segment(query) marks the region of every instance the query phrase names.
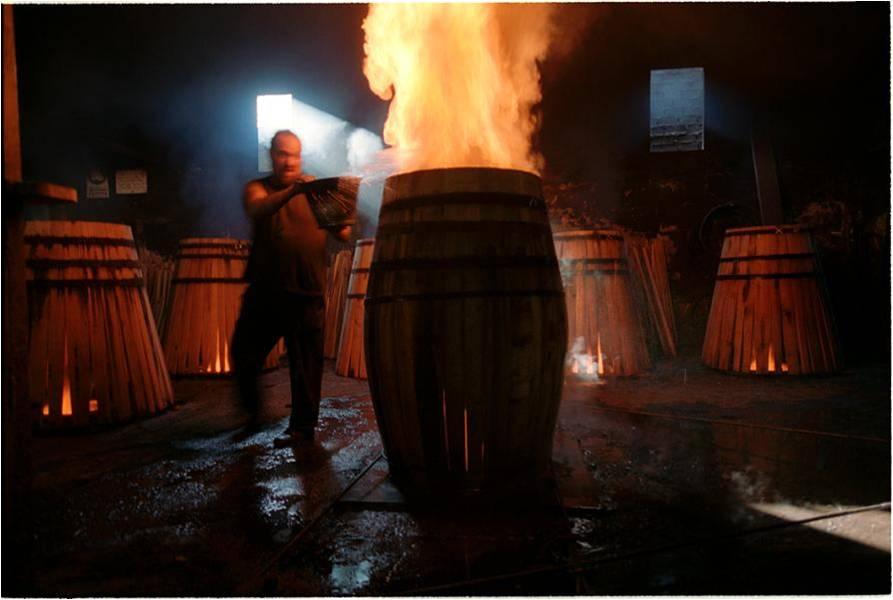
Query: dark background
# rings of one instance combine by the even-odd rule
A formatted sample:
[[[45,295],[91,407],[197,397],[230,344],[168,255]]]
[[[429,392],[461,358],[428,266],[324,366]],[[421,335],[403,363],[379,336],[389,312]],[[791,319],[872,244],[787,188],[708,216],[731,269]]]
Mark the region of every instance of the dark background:
[[[567,227],[608,221],[651,233],[666,231],[677,247],[671,266],[683,347],[695,352],[702,338],[723,228],[760,224],[749,138],[755,121],[769,133],[775,152],[785,220],[815,226],[846,357],[852,363],[889,360],[890,65],[888,4],[684,4],[558,5],[563,47],[543,64],[542,131],[536,143],[546,157],[545,190],[556,219]],[[239,199],[241,185],[256,174],[255,96],[264,93],[291,93],[300,100],[374,132],[381,132],[388,106],[372,94],[362,73],[364,5],[51,6],[15,6],[24,176],[74,186],[82,196],[77,207],[36,210],[34,216],[125,221],[150,248],[171,253],[179,238],[191,235],[249,236]],[[706,139],[704,152],[648,153],[650,69],[703,66],[706,84]],[[146,168],[149,174],[149,194],[85,200],[85,176],[92,167],[111,175],[118,168]]]

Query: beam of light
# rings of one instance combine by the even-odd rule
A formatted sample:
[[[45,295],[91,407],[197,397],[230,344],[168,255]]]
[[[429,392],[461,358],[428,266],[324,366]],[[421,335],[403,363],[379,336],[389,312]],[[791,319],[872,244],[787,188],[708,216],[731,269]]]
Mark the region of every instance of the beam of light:
[[[833,513],[844,512],[857,509],[860,507],[833,506],[833,509],[820,510],[778,502],[779,503],[749,503],[749,507],[764,514],[790,522],[809,521],[802,524],[809,528],[886,552],[890,553],[891,528],[889,510],[873,510],[847,516],[833,516]],[[827,514],[828,518],[817,518]]]
[[[275,95],[259,95],[256,99],[256,120],[258,139],[258,171],[267,171],[271,169],[268,153],[270,140],[276,131],[293,127],[293,121],[291,108],[293,99],[291,94],[279,94]]]
[[[373,161],[384,146],[380,137],[368,130],[357,127],[342,119],[296,99],[291,94],[257,95],[257,117],[258,171],[267,172],[272,170],[269,155],[269,143],[275,132],[284,129],[291,129],[302,139],[303,170],[318,177],[341,175],[348,173],[357,174]]]

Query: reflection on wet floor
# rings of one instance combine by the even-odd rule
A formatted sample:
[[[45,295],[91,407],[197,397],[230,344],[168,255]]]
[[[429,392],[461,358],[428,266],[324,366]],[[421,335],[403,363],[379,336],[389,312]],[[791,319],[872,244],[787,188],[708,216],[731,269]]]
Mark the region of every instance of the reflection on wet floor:
[[[366,384],[326,374],[320,432],[314,445],[275,449],[271,441],[285,426],[288,398],[282,372],[270,374],[264,426],[250,433],[239,429],[241,415],[230,402],[231,384],[218,380],[191,392],[192,382],[178,382],[178,392],[193,394],[180,410],[119,430],[37,440],[36,547],[39,565],[34,589],[39,594],[247,595],[683,593],[881,593],[889,590],[890,512],[889,391],[889,374],[866,372],[825,380],[824,386],[786,381],[772,403],[773,381],[727,378],[690,368],[681,392],[669,371],[657,369],[654,376],[595,385],[567,385],[555,438],[553,483],[533,504],[521,498],[494,506],[413,506],[389,483]],[[823,419],[796,420],[811,402],[822,406]]]

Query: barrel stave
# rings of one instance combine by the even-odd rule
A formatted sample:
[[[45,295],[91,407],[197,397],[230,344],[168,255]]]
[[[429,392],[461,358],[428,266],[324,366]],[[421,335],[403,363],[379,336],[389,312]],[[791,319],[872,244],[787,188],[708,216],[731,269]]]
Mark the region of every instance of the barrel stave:
[[[364,239],[357,242],[347,286],[346,300],[335,367],[336,375],[366,379],[367,370],[364,340],[364,330],[365,314],[364,303],[374,248],[373,239]]]

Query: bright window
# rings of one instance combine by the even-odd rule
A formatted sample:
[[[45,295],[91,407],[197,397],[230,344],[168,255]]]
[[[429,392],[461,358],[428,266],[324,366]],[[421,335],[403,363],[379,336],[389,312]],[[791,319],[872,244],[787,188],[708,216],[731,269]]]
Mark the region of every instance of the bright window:
[[[703,68],[651,70],[650,95],[650,151],[656,152],[704,150],[704,72]]]

